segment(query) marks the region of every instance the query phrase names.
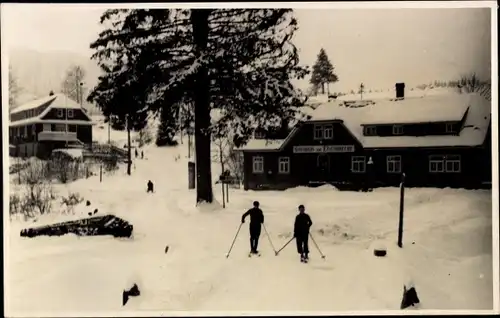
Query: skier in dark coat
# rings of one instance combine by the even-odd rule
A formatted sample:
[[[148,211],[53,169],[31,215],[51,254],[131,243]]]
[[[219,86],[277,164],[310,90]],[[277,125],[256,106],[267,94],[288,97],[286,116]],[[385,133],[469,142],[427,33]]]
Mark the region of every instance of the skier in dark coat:
[[[301,261],[307,261],[308,259],[309,248],[308,247],[309,229],[313,223],[309,215],[305,212],[305,208],[303,205],[299,205],[298,209],[300,213],[296,216],[294,224],[294,236],[296,240],[297,248],[298,253],[301,255]]]
[[[250,214],[250,223],[249,227],[250,233],[250,241],[251,251],[250,253],[254,254],[258,254],[257,246],[258,248],[258,243],[261,231],[261,224],[264,223],[264,216],[262,211],[259,207],[259,202],[254,200],[253,207],[246,212],[242,216],[242,223],[245,223],[245,218]]]

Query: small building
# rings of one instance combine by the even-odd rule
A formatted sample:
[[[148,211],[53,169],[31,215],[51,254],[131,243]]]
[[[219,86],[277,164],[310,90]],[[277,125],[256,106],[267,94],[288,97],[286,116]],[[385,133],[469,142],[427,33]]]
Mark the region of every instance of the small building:
[[[284,189],[296,186],[328,183],[333,185],[360,188],[368,183],[372,186],[398,186],[404,172],[407,186],[436,187],[478,187],[491,181],[491,102],[479,94],[444,94],[404,98],[404,86],[398,85],[396,98],[356,101],[332,100],[321,105],[312,112],[310,119],[298,123],[284,139],[252,139],[238,150],[243,153],[244,167],[244,189]]]
[[[25,157],[36,156],[41,158],[45,158],[49,157],[53,149],[62,148],[83,148],[87,145],[92,145],[92,119],[80,105],[63,94],[51,94],[51,95],[32,101],[15,108],[10,112],[9,135],[9,151],[11,156],[21,156]]]

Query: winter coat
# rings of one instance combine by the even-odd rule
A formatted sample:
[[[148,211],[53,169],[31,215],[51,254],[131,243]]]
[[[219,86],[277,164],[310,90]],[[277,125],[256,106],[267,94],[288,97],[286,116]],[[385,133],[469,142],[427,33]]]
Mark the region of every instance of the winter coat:
[[[296,216],[294,226],[294,235],[295,237],[300,236],[307,236],[309,233],[309,229],[313,223],[309,215],[305,213],[300,213]]]
[[[244,223],[245,219],[249,214],[250,217],[250,225],[259,225],[262,223],[264,223],[264,216],[262,210],[259,208],[254,208],[256,207],[249,209],[247,212],[242,215],[242,223]]]

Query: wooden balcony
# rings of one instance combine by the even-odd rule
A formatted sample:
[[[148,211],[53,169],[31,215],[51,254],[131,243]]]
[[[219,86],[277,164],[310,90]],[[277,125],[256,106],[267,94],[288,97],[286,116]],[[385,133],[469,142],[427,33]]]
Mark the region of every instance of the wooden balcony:
[[[54,131],[43,131],[39,133],[38,134],[38,141],[77,141],[77,134],[76,132]]]

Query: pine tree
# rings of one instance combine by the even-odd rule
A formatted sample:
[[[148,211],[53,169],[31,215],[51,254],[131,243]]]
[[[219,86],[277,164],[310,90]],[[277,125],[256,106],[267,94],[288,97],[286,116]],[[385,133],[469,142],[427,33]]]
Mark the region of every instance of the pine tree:
[[[176,119],[165,121],[165,125],[169,125],[175,130],[181,105],[192,103],[194,107],[197,189],[197,202],[212,202],[211,149],[211,133],[226,134],[229,128],[234,129],[235,137],[244,142],[250,138],[252,130],[257,126],[279,126],[282,120],[293,118],[301,102],[301,96],[291,83],[292,78],[303,78],[308,71],[298,65],[298,52],[290,40],[298,26],[291,9],[197,9],[141,10],[107,10],[101,18],[101,22],[111,25],[110,29],[103,31],[91,46],[96,51],[93,57],[102,65],[110,66],[127,64],[128,68],[118,67],[119,72],[131,72],[138,75],[129,80],[146,83],[146,108],[150,111],[168,110],[163,116],[170,116]],[[215,108],[222,116],[211,123],[211,112]],[[134,73],[130,68],[142,70]],[[126,62],[131,59],[135,61],[131,64]]]
[[[325,92],[325,85],[326,83],[328,93],[329,95],[329,84],[334,83],[338,81],[338,76],[334,72],[334,68],[329,59],[324,49],[321,48],[316,61],[313,67],[310,82],[317,92],[320,87],[323,95]]]
[[[160,112],[160,123],[158,126],[156,142],[156,146],[175,146],[179,143],[174,139],[176,131],[175,126],[179,125],[175,121],[175,117],[170,114],[167,109],[161,109]],[[171,121],[174,120],[174,122]]]

